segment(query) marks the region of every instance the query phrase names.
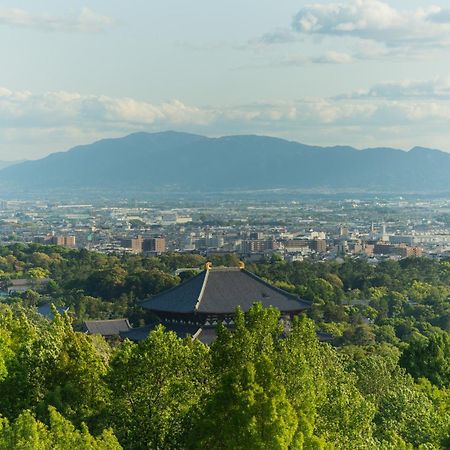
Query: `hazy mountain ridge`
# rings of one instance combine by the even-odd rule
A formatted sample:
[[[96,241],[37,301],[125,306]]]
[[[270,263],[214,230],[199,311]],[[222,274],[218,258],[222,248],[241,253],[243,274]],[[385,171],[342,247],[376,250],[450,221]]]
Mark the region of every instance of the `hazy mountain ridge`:
[[[25,161],[26,160],[19,160],[17,161],[0,161],[0,170],[14,165],[19,164]]]
[[[122,138],[101,140],[89,145],[75,147],[66,152],[55,153],[37,161],[28,161],[0,170],[0,184],[3,188],[40,189],[127,189],[151,191],[165,189],[192,191],[206,190],[255,189],[340,189],[371,190],[397,192],[427,192],[450,191],[450,153],[416,147],[407,152],[389,148],[374,148],[359,150],[347,146],[326,147],[310,146],[295,142],[271,137],[248,135],[212,138],[186,133],[164,132],[160,133],[135,133]]]

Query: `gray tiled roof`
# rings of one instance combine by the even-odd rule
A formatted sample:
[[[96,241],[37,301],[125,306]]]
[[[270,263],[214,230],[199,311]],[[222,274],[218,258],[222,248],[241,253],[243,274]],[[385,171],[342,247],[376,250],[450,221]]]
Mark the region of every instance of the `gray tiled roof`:
[[[192,336],[192,338],[198,340],[204,344],[210,345],[217,339],[217,330],[216,326],[200,326],[192,324],[173,324],[169,323],[164,325],[166,331],[174,331],[179,338],[185,338],[188,336]],[[122,338],[127,338],[135,342],[141,341],[147,338],[148,334],[159,324],[155,323],[154,324],[132,329],[128,331],[119,333]],[[329,342],[333,340],[334,336],[332,334],[319,331],[315,333],[320,342]]]
[[[146,338],[150,332],[154,329],[156,325],[147,325],[145,326],[140,327],[136,328],[133,328],[129,330],[123,331],[120,332],[120,337],[129,339],[136,342],[146,339]]]
[[[127,331],[131,329],[128,319],[122,318],[124,319],[102,320],[97,320],[85,321],[83,324],[83,329],[90,334],[99,334],[103,336],[119,336],[120,333]]]
[[[168,323],[164,323],[163,325],[166,331],[172,331],[176,333],[179,338],[184,338],[188,336],[194,336],[198,331],[200,327],[198,325],[192,324]],[[156,322],[155,323],[144,326],[143,327],[133,328],[127,331],[121,332],[120,337],[127,338],[133,341],[140,341],[145,339],[151,331],[157,327],[160,324]]]
[[[274,306],[283,312],[294,312],[310,308],[310,303],[301,299],[297,296],[272,286],[257,276],[243,269],[233,268],[217,268],[203,272],[184,283],[143,302],[142,307],[156,312],[183,313],[223,314],[231,314],[235,312],[236,307],[240,306],[244,311],[248,311],[255,302],[261,302],[264,307]]]
[[[53,320],[54,316],[52,309],[50,304],[46,303],[38,307],[38,313],[46,317],[51,320]],[[61,315],[63,315],[70,309],[67,307],[56,307],[57,312]]]

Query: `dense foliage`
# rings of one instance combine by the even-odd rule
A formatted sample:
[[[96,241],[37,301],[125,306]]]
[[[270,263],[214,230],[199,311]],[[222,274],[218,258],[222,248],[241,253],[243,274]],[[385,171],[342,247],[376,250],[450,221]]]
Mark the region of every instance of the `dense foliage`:
[[[361,348],[361,352],[339,351],[318,342],[313,321],[305,318],[296,320],[287,335],[277,310],[255,306],[246,317],[238,311],[234,331],[219,327],[218,338],[210,348],[197,341],[182,340],[160,327],[137,345],[128,341],[111,348],[101,339],[73,331],[68,317],[56,316],[53,321],[31,320],[22,309],[3,306],[1,313],[1,347],[0,414],[5,417],[0,424],[0,448],[68,448],[68,442],[73,442],[74,448],[119,448],[119,444],[128,449],[309,449],[446,448],[449,444],[450,409],[448,388],[439,388],[423,378],[418,383],[398,365],[399,353],[387,344]]]
[[[159,327],[140,343],[124,342],[108,343],[98,336],[90,336],[73,330],[84,319],[129,316],[137,324],[147,319],[139,307],[139,299],[175,285],[193,273],[174,274],[177,267],[200,267],[206,261],[199,255],[169,255],[153,257],[107,255],[52,247],[14,245],[0,248],[0,273],[3,284],[14,278],[50,279],[40,294],[35,289],[5,298],[0,306],[0,448],[145,449],[444,449],[450,447],[450,263],[414,258],[372,266],[362,261],[286,263],[274,258],[248,268],[266,279],[313,302],[309,317],[298,318],[287,332],[278,311],[256,305],[246,316],[238,311],[233,331],[219,326],[217,340],[209,347],[190,339],[183,340]],[[68,315],[56,314],[52,322],[38,314],[33,306],[49,301],[70,307]],[[334,333],[333,345],[317,341],[317,329]],[[214,258],[214,264],[236,265],[236,257]]]

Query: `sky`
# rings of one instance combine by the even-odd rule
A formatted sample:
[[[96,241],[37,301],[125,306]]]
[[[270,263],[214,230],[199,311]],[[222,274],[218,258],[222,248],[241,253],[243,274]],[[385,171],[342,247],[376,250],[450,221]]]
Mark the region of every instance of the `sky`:
[[[186,131],[212,136],[235,134],[271,135],[315,145],[351,145],[357,148],[388,146],[407,150],[417,145],[450,151],[450,2],[446,0],[338,0],[334,1],[268,0],[132,0],[38,1],[0,0],[0,160],[32,159],[107,137],[117,137],[137,131]]]

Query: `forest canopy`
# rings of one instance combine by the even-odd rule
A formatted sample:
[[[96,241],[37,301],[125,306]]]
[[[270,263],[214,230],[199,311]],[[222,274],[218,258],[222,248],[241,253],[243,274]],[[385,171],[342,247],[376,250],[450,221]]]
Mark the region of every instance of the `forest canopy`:
[[[159,326],[138,344],[127,340],[105,341],[102,337],[77,331],[83,319],[127,317],[137,326],[149,319],[139,306],[140,300],[174,286],[191,276],[207,262],[199,255],[166,255],[158,257],[108,255],[41,245],[14,245],[0,248],[0,278],[5,290],[13,279],[44,280],[27,291],[3,296],[0,305],[0,448],[158,449],[444,449],[450,447],[450,263],[419,258],[382,262],[375,267],[359,260],[347,260],[342,263],[312,261],[287,263],[274,258],[246,268],[277,286],[313,302],[310,311],[287,325],[276,309],[265,309],[256,303],[247,315],[238,309],[233,329],[219,325],[215,342],[210,347],[190,338],[183,339]],[[54,308],[52,321],[38,314],[36,307],[47,302],[69,309],[62,316]],[[215,265],[238,265],[236,256],[212,258]],[[316,332],[324,331],[334,336],[330,343],[319,342]],[[178,267],[193,267],[192,273],[174,274]]]

